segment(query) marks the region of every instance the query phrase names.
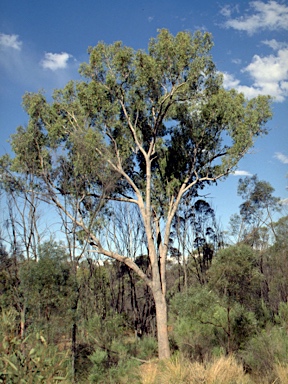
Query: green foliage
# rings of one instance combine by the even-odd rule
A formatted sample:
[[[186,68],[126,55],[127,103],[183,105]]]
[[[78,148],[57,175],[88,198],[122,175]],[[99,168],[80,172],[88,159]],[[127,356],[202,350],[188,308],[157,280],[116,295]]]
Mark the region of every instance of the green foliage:
[[[7,252],[2,244],[0,244],[0,309],[7,309],[12,306],[17,306],[18,298],[18,293],[17,289],[20,283],[18,273],[19,267],[16,256],[12,257]]]
[[[244,201],[240,206],[240,215],[236,214],[231,217],[230,223],[233,236],[237,235],[237,242],[241,241],[254,247],[259,250],[266,246],[269,241],[272,234],[273,234],[272,238],[276,239],[277,235],[275,225],[272,219],[272,214],[276,212],[280,212],[281,208],[280,198],[273,196],[274,189],[268,182],[258,180],[257,174],[250,177],[246,177],[243,179],[239,179],[238,188],[238,195],[241,196]]]
[[[99,349],[94,352],[93,353],[89,358],[93,364],[93,367],[89,376],[89,381],[93,383],[97,383],[101,382],[102,379],[103,381],[103,377],[107,371],[108,363],[108,359],[107,352]]]
[[[229,303],[237,302],[249,309],[255,309],[255,307],[259,301],[259,290],[262,277],[259,271],[257,254],[251,247],[241,244],[230,247],[220,250],[215,258],[209,271],[209,286],[214,290]]]
[[[125,345],[127,349],[128,353],[127,357],[129,358],[129,355],[132,359],[136,359],[135,358],[140,360],[147,361],[151,360],[157,357],[157,341],[154,337],[147,335],[145,335],[140,338],[131,335],[130,339],[125,339],[125,336],[122,341]]]
[[[29,384],[36,383],[69,383],[71,378],[69,365],[70,361],[69,353],[60,351],[56,346],[48,345],[46,340],[41,333],[29,334],[23,341],[17,333],[17,312],[10,310],[1,314],[0,331],[0,383],[25,383]]]
[[[279,203],[280,199],[273,196],[274,189],[268,182],[264,181],[259,181],[256,174],[251,177],[246,177],[243,179],[239,179],[238,193],[245,201],[241,204],[240,209],[240,213],[244,220],[249,223],[256,220],[264,209],[268,209],[275,210],[279,209]]]
[[[276,240],[275,247],[279,249],[279,250],[284,248],[285,249],[287,250],[288,248],[288,240],[287,236],[288,230],[288,216],[285,216],[281,218],[274,224],[274,227],[276,235]]]
[[[110,45],[100,42],[97,46],[89,48],[89,63],[81,64],[80,73],[88,80],[80,82],[69,82],[63,89],[55,91],[52,104],[48,103],[42,94],[26,94],[23,99],[23,105],[30,118],[27,129],[20,127],[10,143],[16,156],[13,160],[14,170],[36,174],[43,181],[62,193],[74,195],[80,191],[88,193],[93,201],[104,190],[108,197],[125,189],[145,191],[147,159],[151,165],[153,185],[152,196],[155,206],[166,203],[168,197],[176,197],[182,184],[208,183],[229,173],[252,145],[255,137],[266,132],[264,126],[271,115],[268,97],[261,96],[248,101],[234,90],[226,91],[222,86],[222,78],[217,71],[210,54],[213,43],[210,33],[197,32],[193,35],[187,32],[179,32],[175,37],[163,28],[156,37],[150,40],[148,51],[135,51],[119,42]]]
[[[288,321],[288,303],[286,302],[281,302],[279,306],[278,316],[276,318],[276,322],[281,325],[284,329],[286,327],[287,329]]]
[[[286,258],[285,247],[279,247],[279,243],[260,254],[263,265],[263,274],[269,276],[269,301],[264,305],[259,294],[263,281],[259,277],[259,253],[244,245],[227,248],[216,255],[208,274],[210,280],[202,287],[198,284],[188,289],[187,294],[180,293],[173,298],[170,305],[171,343],[184,357],[202,362],[208,367],[207,361],[228,352],[234,352],[239,357],[253,377],[276,380],[277,376],[275,362],[279,369],[287,363],[287,337],[286,333],[287,317],[287,304],[279,295],[285,292],[285,277],[283,273]],[[69,300],[74,290],[66,273],[70,267],[62,247],[56,244],[42,244],[38,262],[23,262],[11,259],[8,253],[3,253],[3,271],[5,265],[10,268],[13,260],[17,263],[16,267],[20,285],[14,287],[13,294],[20,294],[19,298],[27,297],[26,330],[25,339],[21,340],[19,333],[20,313],[14,309],[9,312],[4,311],[1,323],[1,379],[9,383],[19,382],[18,377],[28,383],[45,382],[70,382],[71,362],[70,354],[71,342],[69,338],[70,328]],[[80,288],[79,303],[77,314],[78,335],[76,349],[76,366],[75,379],[79,382],[94,382],[113,383],[140,382],[138,367],[141,360],[154,359],[157,354],[157,344],[154,338],[145,335],[136,342],[134,332],[130,326],[132,317],[128,320],[127,314],[118,314],[109,310],[114,297],[119,291],[115,280],[128,277],[127,269],[117,267],[113,264],[97,265],[90,260],[82,263],[77,270],[77,283]],[[275,325],[262,329],[270,315],[271,306],[273,308]],[[127,292],[123,299],[128,308],[130,290],[129,279],[123,286]],[[263,322],[258,321],[261,304],[267,313]],[[50,319],[46,318],[46,313],[44,309],[47,304],[51,311]],[[10,297],[9,291],[3,291],[3,303],[6,293]],[[46,288],[51,291],[50,296],[45,293]],[[173,281],[176,283],[176,274]]]
[[[106,352],[96,349],[96,351],[89,357],[93,364],[89,376],[89,383],[97,383],[101,382],[106,383],[124,384],[130,381],[137,382],[138,376],[136,368],[140,363],[134,360],[129,356],[124,357],[123,355],[115,356],[113,363],[111,360],[111,356],[109,357]],[[123,352],[123,345],[121,348]]]
[[[92,318],[87,321],[86,327],[89,338],[90,337],[101,347],[106,348],[110,348],[113,341],[119,339],[122,335],[122,333],[125,328],[126,322],[124,316],[111,311],[111,312],[107,314],[105,318],[102,318],[98,315],[94,314],[93,318]]]
[[[93,365],[90,371],[89,378],[89,382],[94,383],[102,382],[109,383],[126,383],[130,381],[134,383],[139,382],[139,373],[137,369],[141,361],[147,361],[157,356],[157,341],[153,338],[144,336],[143,339],[126,342],[123,337],[113,342],[111,346],[111,350],[104,350],[96,347],[94,352],[89,357]]]
[[[87,321],[82,323],[82,329],[85,330],[85,334],[78,346],[77,361],[77,379],[88,378],[89,375],[89,382],[101,382],[100,379],[103,380],[108,377],[110,367],[117,366],[118,362],[126,359],[128,351],[127,347],[121,344],[123,341],[123,331],[125,328],[125,320],[123,316],[111,311],[107,313],[105,318],[95,314]],[[90,364],[87,364],[86,359],[90,359]]]
[[[113,292],[110,285],[109,279],[110,267],[108,266],[104,267],[99,265],[95,266],[92,259],[88,259],[88,262],[82,262],[77,270],[76,275],[77,282],[79,289],[79,298],[78,309],[79,317],[83,317],[87,320],[93,318],[96,312],[99,316],[99,317],[104,319],[111,309],[112,296]]]
[[[22,295],[25,299],[25,304],[28,309],[28,316],[34,318],[34,323],[40,320],[40,327],[46,327],[41,322],[43,318],[46,318],[45,324],[47,325],[52,315],[62,319],[63,326],[65,326],[63,321],[67,316],[69,310],[72,306],[74,293],[71,267],[67,262],[67,255],[62,246],[55,243],[43,243],[39,250],[39,261],[27,260],[22,265],[19,274],[21,283],[19,289]]]
[[[265,277],[265,281],[267,289],[267,298],[266,300],[269,304],[272,313],[277,314],[278,313],[281,302],[286,302],[288,295],[288,283],[287,279],[288,269],[288,261],[287,254],[288,250],[286,238],[283,232],[283,238],[281,234],[280,234],[274,245],[267,249],[263,255],[263,272]],[[277,233],[279,233],[278,230],[280,228],[277,228]],[[282,227],[282,221],[281,224]]]
[[[89,344],[93,349],[88,357],[91,363],[89,370],[89,382],[121,383],[125,383],[131,380],[136,380],[138,376],[135,368],[139,365],[139,359],[146,360],[157,356],[157,343],[154,338],[145,336],[140,340],[136,339],[133,331],[127,328],[127,323],[125,317],[112,312],[107,314],[105,320],[96,315],[85,324],[85,329],[86,337],[85,342]],[[79,366],[77,376],[84,377],[85,372],[81,373],[81,368]]]
[[[252,312],[248,312],[239,303],[230,304],[223,300],[214,292],[205,287],[190,289],[186,293],[180,293],[172,300],[171,307],[172,314],[177,316],[174,328],[174,335],[176,343],[185,354],[191,358],[202,360],[210,356],[213,351],[218,354],[219,349],[230,353],[238,350],[242,348],[250,337],[255,333],[257,324],[254,314]]]
[[[247,370],[252,372],[255,377],[261,376],[270,378],[270,380],[275,380],[276,374],[274,369],[276,364],[288,364],[288,338],[286,329],[278,327],[272,327],[272,328],[264,330],[250,340],[245,348],[241,353],[244,364]]]

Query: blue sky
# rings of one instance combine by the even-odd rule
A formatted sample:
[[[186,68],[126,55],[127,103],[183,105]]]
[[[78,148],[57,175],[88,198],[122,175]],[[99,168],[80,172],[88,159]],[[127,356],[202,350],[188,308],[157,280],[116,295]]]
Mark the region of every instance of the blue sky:
[[[7,140],[17,127],[27,123],[27,117],[21,108],[21,98],[25,91],[36,92],[44,88],[47,96],[51,95],[53,89],[64,86],[69,79],[78,79],[78,68],[80,63],[88,60],[87,47],[96,45],[99,40],[109,44],[120,39],[124,44],[137,49],[146,49],[149,39],[156,36],[158,28],[168,28],[173,35],[182,30],[194,31],[198,29],[211,32],[214,39],[213,57],[219,71],[224,73],[224,84],[226,88],[235,88],[244,93],[249,98],[261,94],[270,94],[274,99],[273,106],[274,118],[268,123],[269,134],[263,138],[259,138],[250,152],[240,163],[237,172],[208,191],[214,208],[225,226],[231,214],[237,212],[240,201],[237,195],[237,185],[239,177],[256,173],[260,180],[268,181],[275,189],[275,194],[284,200],[288,198],[287,182],[288,160],[288,2],[280,0],[276,1],[246,1],[174,0],[76,0],[1,0],[0,17],[0,155],[10,151]]]

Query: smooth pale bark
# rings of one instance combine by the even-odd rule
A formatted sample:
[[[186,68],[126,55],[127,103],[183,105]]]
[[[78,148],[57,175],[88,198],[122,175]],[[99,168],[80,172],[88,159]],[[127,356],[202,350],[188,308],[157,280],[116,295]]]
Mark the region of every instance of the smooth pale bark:
[[[170,357],[170,350],[168,333],[167,320],[167,304],[165,295],[160,290],[155,288],[155,292],[153,288],[152,291],[155,303],[156,313],[157,330],[158,350],[158,355],[159,359],[164,359]]]

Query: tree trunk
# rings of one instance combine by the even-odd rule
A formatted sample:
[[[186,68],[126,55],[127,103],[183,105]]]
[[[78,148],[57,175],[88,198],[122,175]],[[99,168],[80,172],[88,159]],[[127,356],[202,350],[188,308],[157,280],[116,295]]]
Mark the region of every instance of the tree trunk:
[[[167,318],[167,304],[165,296],[160,289],[152,289],[153,296],[155,301],[156,315],[157,332],[158,348],[158,355],[159,359],[165,359],[170,357],[170,351],[168,335]]]
[[[76,364],[76,357],[77,339],[77,325],[74,319],[72,327],[72,336],[71,345],[72,369],[72,380],[73,384],[75,382]]]

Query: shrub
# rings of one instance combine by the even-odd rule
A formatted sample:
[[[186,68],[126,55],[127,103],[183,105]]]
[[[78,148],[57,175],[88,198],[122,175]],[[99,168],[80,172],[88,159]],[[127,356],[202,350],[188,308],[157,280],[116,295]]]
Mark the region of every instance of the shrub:
[[[174,297],[171,306],[171,312],[174,317],[174,339],[180,350],[188,358],[202,362],[214,355],[215,350],[219,356],[219,350],[229,353],[237,351],[245,346],[248,339],[255,334],[257,323],[254,314],[248,311],[241,305],[237,303],[229,303],[207,288],[198,288],[196,289],[190,289],[187,294],[182,293]]]
[[[61,351],[55,346],[49,345],[41,333],[30,333],[23,341],[17,332],[17,323],[16,319],[17,313],[11,310],[6,313],[2,311],[2,317],[0,323],[0,383],[5,383],[9,384],[18,383],[56,383],[60,382],[69,384],[71,381],[71,367],[70,369],[71,362],[70,357],[68,352]]]
[[[277,377],[277,373],[275,369],[276,364],[284,365],[288,363],[288,336],[286,330],[279,327],[275,326],[270,329],[264,330],[248,342],[246,347],[240,354],[243,360],[244,365],[247,371],[250,372],[253,377],[265,377],[269,380],[275,380]]]
[[[102,381],[105,376],[108,366],[108,359],[107,352],[99,349],[98,349],[90,355],[89,358],[93,364],[92,368],[91,369],[89,377],[89,381],[92,383],[98,383]]]

